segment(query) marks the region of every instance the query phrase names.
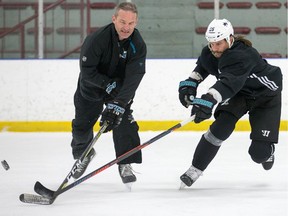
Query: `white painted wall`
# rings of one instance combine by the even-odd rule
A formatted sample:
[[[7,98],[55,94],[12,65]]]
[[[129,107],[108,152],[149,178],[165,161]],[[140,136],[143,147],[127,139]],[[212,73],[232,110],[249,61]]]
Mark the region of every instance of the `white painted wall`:
[[[70,121],[74,116],[73,96],[76,86],[79,70],[78,60],[0,60],[0,121]],[[146,73],[140,86],[137,92],[133,107],[136,120],[179,120],[186,119],[190,114],[190,109],[185,109],[178,100],[178,87],[179,81],[186,79],[195,66],[196,59],[170,60],[147,60]],[[288,114],[287,110],[288,104],[288,91],[286,86],[288,85],[287,75],[288,71],[288,59],[268,59],[269,63],[281,67],[284,78],[282,120],[288,120]],[[204,93],[215,80],[213,77],[205,80],[200,86],[198,90],[199,94]]]

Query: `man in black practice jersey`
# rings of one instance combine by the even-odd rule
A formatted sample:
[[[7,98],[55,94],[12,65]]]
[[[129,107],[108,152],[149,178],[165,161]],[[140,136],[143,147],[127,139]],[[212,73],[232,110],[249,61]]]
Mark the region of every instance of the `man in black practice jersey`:
[[[182,186],[191,186],[199,177],[216,155],[221,145],[232,133],[238,120],[245,114],[249,113],[249,121],[252,129],[250,135],[251,143],[248,151],[253,161],[262,165],[265,170],[271,169],[274,162],[274,157],[275,145],[278,141],[281,111],[282,74],[280,68],[269,64],[259,54],[250,41],[240,36],[235,36],[231,23],[225,19],[214,19],[208,26],[205,36],[209,44],[204,47],[200,56],[197,61],[197,65],[189,78],[181,82],[179,86],[179,98],[182,105],[186,107],[192,105],[191,115],[195,115],[195,124],[211,117],[214,106],[218,104],[214,114],[215,120],[211,125],[208,131],[203,134],[196,148],[190,168],[180,177]],[[197,87],[208,75],[216,76],[217,80],[209,89],[207,93],[198,98],[196,97]]]
[[[140,144],[140,139],[138,133],[139,126],[132,116],[131,105],[137,89],[145,73],[146,49],[146,45],[138,30],[135,28],[138,20],[138,12],[135,4],[127,2],[123,2],[118,5],[112,18],[112,22],[86,37],[81,49],[80,60],[80,71],[77,88],[74,97],[75,113],[75,117],[72,122],[72,132],[73,138],[71,144],[74,159],[78,159],[86,149],[93,137],[93,127],[101,114],[100,127],[105,121],[109,124],[105,132],[113,130],[113,138],[116,155],[116,158]],[[137,152],[119,163],[119,172],[123,182],[124,183],[136,182],[136,178],[131,167],[130,163],[142,163],[142,158],[141,151]],[[88,165],[96,153],[92,148],[72,176],[76,179],[80,177],[85,171]]]

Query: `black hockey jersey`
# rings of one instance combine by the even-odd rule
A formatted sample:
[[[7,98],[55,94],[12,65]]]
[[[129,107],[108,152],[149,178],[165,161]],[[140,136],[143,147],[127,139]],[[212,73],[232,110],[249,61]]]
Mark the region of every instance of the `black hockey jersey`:
[[[85,40],[81,49],[80,60],[80,68],[79,85],[82,96],[89,100],[94,101],[103,99],[105,95],[105,91],[102,83],[112,78],[120,78],[122,81],[122,88],[115,99],[120,101],[126,105],[134,96],[137,89],[145,72],[146,51],[146,45],[138,30],[134,28],[134,31],[130,37],[121,41],[118,40],[118,36],[113,23],[112,23],[101,28],[97,31],[88,36]]]
[[[210,87],[217,90],[222,95],[222,101],[232,97],[237,93],[245,95],[252,98],[258,97],[262,95],[271,96],[279,93],[282,89],[282,74],[280,68],[269,64],[263,59],[255,48],[246,45],[241,41],[235,41],[233,45],[230,49],[225,50],[221,57],[218,59],[213,56],[207,45],[204,47],[200,56],[197,61],[197,65],[194,71],[200,73],[204,80],[209,75],[214,75],[217,79],[216,83]]]

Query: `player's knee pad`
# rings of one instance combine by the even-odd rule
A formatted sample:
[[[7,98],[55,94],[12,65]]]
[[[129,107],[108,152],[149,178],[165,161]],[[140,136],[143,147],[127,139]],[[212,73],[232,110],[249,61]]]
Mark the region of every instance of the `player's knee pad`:
[[[238,118],[236,117],[231,113],[223,111],[219,113],[216,119],[210,127],[210,131],[212,132],[214,136],[223,141],[224,141],[231,135],[235,128],[235,125],[238,120]]]
[[[262,163],[266,161],[271,155],[274,151],[274,144],[270,142],[264,141],[260,141],[252,140],[251,144],[248,151],[253,161],[257,163]]]
[[[215,136],[213,134],[210,130],[210,129],[204,134],[204,138],[210,143],[215,146],[221,146],[221,145],[223,141],[224,140],[219,139]]]

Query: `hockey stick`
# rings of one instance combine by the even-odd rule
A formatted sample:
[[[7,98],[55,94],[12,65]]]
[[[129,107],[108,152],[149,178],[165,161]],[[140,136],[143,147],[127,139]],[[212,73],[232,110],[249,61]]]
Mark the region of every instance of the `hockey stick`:
[[[80,157],[74,164],[72,168],[62,183],[57,190],[58,191],[66,187],[67,185],[67,184],[76,170],[79,166],[84,158],[88,155],[91,150],[96,142],[100,137],[108,126],[107,122],[104,122],[104,123],[98,132],[91,141],[89,145],[87,146],[85,150]],[[47,197],[46,191],[43,191],[42,188],[37,186],[38,184],[38,182],[36,182],[34,186],[34,191],[40,195],[44,197]],[[22,197],[20,194],[20,199],[22,202]],[[50,196],[47,198],[51,198]]]
[[[35,186],[35,190],[43,191],[42,192],[43,196],[36,195],[30,194],[22,194],[20,195],[20,199],[22,202],[34,204],[51,205],[59,195],[82,183],[83,182],[97,174],[107,169],[113,165],[123,160],[156,141],[170,133],[182,127],[192,121],[193,121],[195,116],[194,115],[179,123],[167,130],[154,137],[148,141],[134,148],[106,164],[74,182],[62,188],[60,188],[56,191],[51,190],[42,185],[40,182],[36,182]]]

